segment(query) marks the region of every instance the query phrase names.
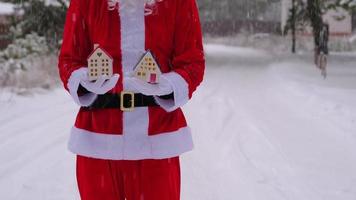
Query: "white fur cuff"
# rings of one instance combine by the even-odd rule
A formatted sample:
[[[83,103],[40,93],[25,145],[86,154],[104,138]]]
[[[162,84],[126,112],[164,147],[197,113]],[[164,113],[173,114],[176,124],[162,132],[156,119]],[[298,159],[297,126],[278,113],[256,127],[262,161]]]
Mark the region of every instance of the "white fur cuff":
[[[92,93],[88,93],[83,95],[79,97],[78,94],[78,90],[80,83],[81,79],[86,76],[86,68],[83,67],[74,71],[73,71],[68,81],[67,88],[68,86],[69,92],[74,101],[80,106],[88,106],[92,104],[95,100],[97,98],[97,94]]]

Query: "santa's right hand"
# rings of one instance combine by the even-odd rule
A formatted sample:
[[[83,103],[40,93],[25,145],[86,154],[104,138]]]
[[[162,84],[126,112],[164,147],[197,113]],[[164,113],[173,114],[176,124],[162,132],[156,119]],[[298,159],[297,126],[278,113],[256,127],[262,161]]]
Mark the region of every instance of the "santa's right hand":
[[[108,77],[103,75],[101,76],[94,82],[89,81],[88,77],[87,76],[83,78],[80,82],[80,86],[81,85],[87,90],[90,92],[97,94],[104,94],[108,92],[115,87],[120,76],[118,75],[120,74],[114,74],[112,77],[108,78]]]
[[[68,81],[67,87],[68,87],[70,95],[77,104],[81,106],[88,106],[92,104],[95,100],[99,94],[104,94],[111,90],[113,88],[114,88],[119,78],[119,74],[114,74],[112,77],[107,80],[106,81],[107,77],[100,77],[97,81],[93,82],[90,82],[88,76],[88,71],[87,67],[83,67],[74,71],[73,71]],[[79,96],[78,94],[78,90],[80,86],[80,85],[90,92],[83,95]]]

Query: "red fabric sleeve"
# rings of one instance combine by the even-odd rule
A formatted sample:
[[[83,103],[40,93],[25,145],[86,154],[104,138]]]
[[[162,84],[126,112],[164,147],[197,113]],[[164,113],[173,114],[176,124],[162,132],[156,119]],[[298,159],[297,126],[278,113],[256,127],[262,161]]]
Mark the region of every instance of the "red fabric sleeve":
[[[197,5],[195,0],[177,0],[178,4],[176,14],[174,42],[174,54],[172,63],[173,69],[177,73],[182,76],[189,86],[189,98],[191,98],[192,94],[203,80],[204,71],[205,67],[205,61],[202,40],[202,35],[200,22],[198,10]]]
[[[84,18],[83,13],[79,10],[85,10],[84,5],[80,0],[71,0],[66,16],[62,44],[58,60],[58,66],[60,77],[63,83],[64,87],[68,90],[67,85],[68,80],[73,71],[87,65],[87,57],[91,50],[91,44],[88,33],[86,22]]]

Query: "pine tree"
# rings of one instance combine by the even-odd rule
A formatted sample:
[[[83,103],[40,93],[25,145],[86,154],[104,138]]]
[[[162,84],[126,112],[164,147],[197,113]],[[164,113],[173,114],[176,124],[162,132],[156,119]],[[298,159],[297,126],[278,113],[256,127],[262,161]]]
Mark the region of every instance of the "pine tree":
[[[67,0],[53,0],[51,4],[46,4],[45,0],[7,0],[7,1],[15,4],[17,8],[23,10],[23,15],[18,17],[14,17],[12,21],[13,30],[17,30],[16,34],[13,34],[13,39],[18,38],[22,38],[26,35],[34,32],[41,36],[45,37],[50,48],[53,49],[57,48],[61,39],[61,36],[63,32],[63,28],[65,20],[65,16],[67,8]]]

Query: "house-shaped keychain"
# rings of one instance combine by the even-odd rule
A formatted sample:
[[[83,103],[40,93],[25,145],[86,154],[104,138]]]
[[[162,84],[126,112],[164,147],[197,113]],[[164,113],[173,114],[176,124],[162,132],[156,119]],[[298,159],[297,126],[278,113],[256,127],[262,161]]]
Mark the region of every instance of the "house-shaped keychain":
[[[145,52],[142,57],[137,64],[134,69],[134,76],[140,79],[149,83],[154,84],[159,83],[159,80],[160,76],[162,73],[159,66],[151,52],[149,50]]]
[[[113,74],[113,59],[105,50],[100,47],[99,48],[99,44],[94,44],[94,48],[92,52],[88,57],[87,59],[88,63],[88,76],[90,81],[94,81],[98,79],[98,77],[102,75],[107,75],[109,79]]]

